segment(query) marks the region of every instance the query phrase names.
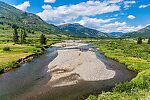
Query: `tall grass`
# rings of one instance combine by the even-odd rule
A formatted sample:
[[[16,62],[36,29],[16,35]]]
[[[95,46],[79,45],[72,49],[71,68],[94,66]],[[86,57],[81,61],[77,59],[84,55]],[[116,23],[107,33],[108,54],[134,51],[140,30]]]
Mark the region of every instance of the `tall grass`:
[[[150,54],[150,45],[145,43],[138,45],[135,41],[131,40],[127,40],[111,39],[106,39],[108,40],[104,40],[94,41],[95,45],[96,43],[96,48],[99,48],[99,51],[102,52],[108,57],[126,65],[127,65],[127,68],[131,70],[139,72],[138,73],[138,75],[133,79],[129,82],[126,82],[121,84],[117,84],[113,90],[111,91],[113,92],[104,92],[98,96],[97,100],[145,100],[149,98],[150,94]],[[89,96],[88,100],[95,100],[94,97],[95,96]]]

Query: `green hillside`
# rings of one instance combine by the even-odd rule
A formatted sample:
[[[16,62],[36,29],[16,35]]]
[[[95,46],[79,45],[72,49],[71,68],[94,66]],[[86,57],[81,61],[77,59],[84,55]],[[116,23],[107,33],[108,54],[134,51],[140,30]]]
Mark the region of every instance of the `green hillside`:
[[[150,37],[150,25],[138,31],[132,32],[127,33],[122,36],[125,37]]]
[[[88,28],[76,23],[74,24],[67,24],[61,25],[59,26],[60,30],[68,32],[71,36],[87,37],[108,37],[108,34],[98,31],[97,30]]]
[[[8,24],[10,26],[14,25],[14,24],[18,26],[18,27],[25,28],[29,30],[40,31],[45,33],[49,33],[53,32],[58,31],[58,27],[47,23],[45,22],[39,17],[33,14],[25,12],[22,11],[17,9],[14,7],[0,1],[0,24]]]

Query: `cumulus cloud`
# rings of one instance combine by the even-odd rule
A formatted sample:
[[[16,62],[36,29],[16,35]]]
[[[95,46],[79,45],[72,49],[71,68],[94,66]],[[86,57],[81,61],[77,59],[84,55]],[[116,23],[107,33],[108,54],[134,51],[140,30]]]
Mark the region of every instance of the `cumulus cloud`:
[[[52,7],[49,5],[43,5],[42,8],[46,10],[50,10]]]
[[[119,11],[120,11],[120,6],[123,4],[125,8],[128,8],[132,5],[130,4],[135,4],[136,2],[132,0],[128,1],[120,0],[111,0],[103,1],[103,2],[99,0],[93,1],[95,0],[89,0],[91,1],[84,2],[78,3],[80,4],[65,5],[57,7],[53,7],[50,5],[42,5],[43,11],[36,14],[41,17],[44,20],[50,23],[58,25],[62,24],[71,23],[78,23],[87,27],[99,30],[99,31],[111,33],[109,32],[129,32],[136,31],[142,28],[144,27],[142,26],[131,26],[129,25],[125,22],[118,22],[116,18],[113,18],[103,19],[95,17],[98,15]],[[128,17],[129,19],[133,19],[136,17],[132,15],[129,15]],[[125,15],[122,13],[120,14],[116,14],[116,16],[121,15]]]
[[[129,0],[131,1],[124,1],[125,4],[135,4],[137,2],[135,1]]]
[[[107,2],[112,3],[119,3],[124,1],[122,0],[110,0]]]
[[[14,8],[15,6],[18,10],[19,9],[23,11],[27,11],[27,8],[30,7],[30,2],[29,1],[25,1],[24,3],[18,5],[14,5]]]
[[[55,0],[44,0],[45,3],[55,3],[57,1]]]
[[[103,19],[93,18],[85,17],[79,21],[78,21],[74,23],[78,23],[85,26],[91,27],[97,29],[98,28],[103,24],[108,23],[114,20],[115,20],[115,18]]]
[[[115,23],[111,23],[103,25],[100,29],[99,27],[99,30],[104,31],[109,33],[112,32],[122,32],[126,33],[127,32],[131,32],[136,31],[143,28],[142,26],[136,26],[138,27],[126,25],[128,24],[125,22],[113,22]]]
[[[139,8],[143,8],[150,7],[150,4],[146,4],[148,5],[140,5]]]
[[[87,27],[99,30],[100,31],[108,33],[115,32],[122,32],[126,33],[127,32],[131,32],[136,31],[143,28],[145,26],[131,26],[126,24],[128,23],[124,22],[120,22],[116,21],[117,22],[111,22],[117,20],[114,18],[107,19],[103,20],[105,19],[90,18],[83,18],[83,19],[75,23],[78,23]]]
[[[40,12],[36,14],[41,17],[44,20],[51,23],[67,23],[77,19],[80,17],[86,17],[98,15],[106,13],[115,12],[113,11],[118,11],[120,10],[120,6],[117,5],[113,3],[114,4],[109,3],[109,2],[93,1],[86,1],[88,2],[83,2],[78,4],[72,5],[65,5],[57,7],[50,7],[50,5],[48,6],[49,5],[43,6],[44,11]]]
[[[136,1],[131,0],[129,1],[124,1],[124,8],[127,9],[131,6],[131,5],[136,3]]]
[[[128,19],[135,19],[136,17],[132,15],[130,15],[129,14]]]

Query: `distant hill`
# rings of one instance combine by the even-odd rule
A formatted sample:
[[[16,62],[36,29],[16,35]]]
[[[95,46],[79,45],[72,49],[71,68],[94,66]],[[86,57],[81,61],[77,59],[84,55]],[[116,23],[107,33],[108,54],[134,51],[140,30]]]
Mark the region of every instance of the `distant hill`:
[[[72,36],[87,37],[107,37],[109,36],[105,33],[98,31],[97,30],[88,28],[76,23],[74,24],[66,24],[58,26],[59,27],[61,31],[66,31],[67,32]]]
[[[29,13],[21,11],[22,10],[16,9],[16,8],[5,3],[0,1],[0,23],[6,23],[10,25],[13,25],[14,24],[20,27],[22,27],[33,30],[38,31],[39,31],[46,33],[50,33],[48,32],[59,30],[57,26],[50,24],[49,24],[45,22],[38,16],[34,14]]]
[[[132,32],[127,33],[122,36],[125,37],[150,37],[150,25],[138,31]]]
[[[118,32],[113,32],[108,34],[112,35],[110,36],[116,37],[120,37],[124,34],[126,33]]]

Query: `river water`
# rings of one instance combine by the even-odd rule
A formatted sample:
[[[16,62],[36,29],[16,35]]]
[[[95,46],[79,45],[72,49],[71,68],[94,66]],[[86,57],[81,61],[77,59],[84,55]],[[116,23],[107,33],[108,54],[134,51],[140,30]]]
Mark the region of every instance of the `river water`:
[[[82,99],[89,94],[94,93],[99,93],[104,90],[108,90],[113,87],[115,83],[117,83],[131,80],[136,74],[133,72],[126,69],[125,66],[107,58],[97,51],[95,51],[97,58],[101,60],[108,68],[108,69],[111,68],[115,69],[116,73],[115,77],[111,79],[107,80],[95,81],[81,81],[77,84],[68,86],[57,87],[53,88],[52,87],[47,85],[47,82],[51,79],[51,75],[48,71],[48,65],[51,61],[57,57],[58,53],[55,47],[46,50],[45,53],[38,58],[33,59],[32,61],[22,65],[21,67],[14,70],[10,72],[2,74],[0,77],[0,100],[71,100],[78,99],[78,98]],[[91,45],[89,47],[89,45],[82,48],[89,48],[92,46]],[[125,77],[120,77],[120,76],[124,76]]]

